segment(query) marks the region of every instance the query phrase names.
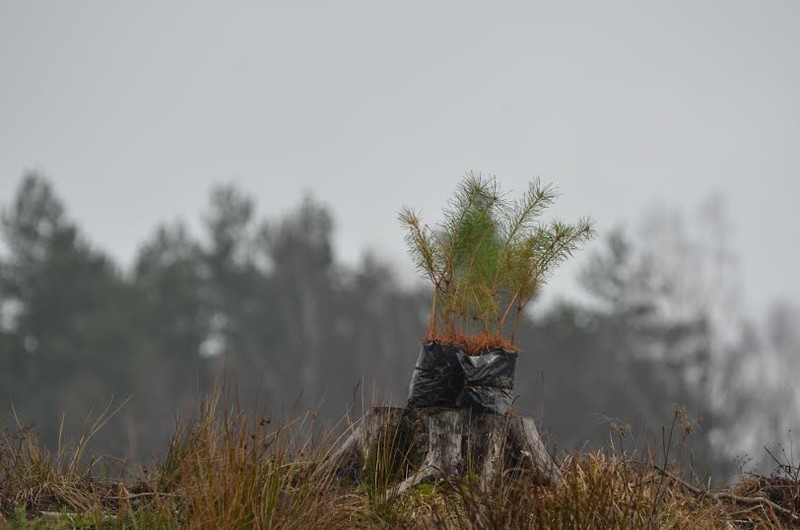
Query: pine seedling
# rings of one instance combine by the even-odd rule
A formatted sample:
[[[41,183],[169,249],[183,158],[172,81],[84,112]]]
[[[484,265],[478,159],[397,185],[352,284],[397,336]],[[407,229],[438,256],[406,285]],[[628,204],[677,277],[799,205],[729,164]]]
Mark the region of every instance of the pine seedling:
[[[514,349],[514,342],[521,314],[556,268],[595,235],[591,221],[585,217],[573,225],[557,221],[541,223],[541,216],[557,197],[553,185],[542,185],[538,179],[531,181],[520,199],[512,201],[504,194],[494,178],[468,172],[458,185],[443,212],[443,220],[434,230],[423,224],[416,211],[408,207],[401,208],[399,219],[406,232],[406,242],[415,267],[433,284],[433,297],[425,340],[458,344],[474,354],[491,347]]]

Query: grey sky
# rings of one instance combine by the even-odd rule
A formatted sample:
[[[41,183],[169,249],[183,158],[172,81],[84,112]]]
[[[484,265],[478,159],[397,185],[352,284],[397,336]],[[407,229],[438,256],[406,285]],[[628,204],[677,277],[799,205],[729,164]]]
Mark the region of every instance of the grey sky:
[[[368,246],[409,274],[395,211],[403,204],[418,205],[433,221],[459,175],[470,169],[496,174],[506,189],[520,189],[534,174],[557,184],[563,194],[554,211],[567,220],[590,213],[603,231],[620,222],[634,223],[656,202],[694,207],[712,192],[724,193],[732,220],[733,244],[741,256],[747,299],[756,313],[774,298],[800,299],[800,254],[792,230],[800,187],[800,2],[751,2],[571,3],[423,2],[181,2],[96,2],[74,1],[0,2],[0,200],[7,203],[24,169],[37,168],[49,176],[92,240],[127,263],[157,222],[182,217],[195,225],[212,183],[232,180],[256,195],[263,213],[271,217],[292,209],[307,190],[334,210],[340,256],[352,263]],[[553,287],[568,289],[564,272]]]

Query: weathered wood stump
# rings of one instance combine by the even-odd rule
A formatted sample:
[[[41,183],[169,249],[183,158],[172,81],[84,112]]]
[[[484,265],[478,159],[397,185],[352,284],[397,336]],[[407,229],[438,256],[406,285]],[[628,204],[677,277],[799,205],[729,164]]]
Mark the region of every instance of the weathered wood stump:
[[[485,490],[512,471],[533,470],[538,481],[545,485],[559,485],[564,480],[559,469],[544,447],[532,418],[445,408],[416,408],[372,407],[363,418],[353,425],[350,434],[326,462],[340,479],[360,483],[381,476],[380,481],[392,494],[402,494],[422,483],[469,480],[475,482],[480,489]]]

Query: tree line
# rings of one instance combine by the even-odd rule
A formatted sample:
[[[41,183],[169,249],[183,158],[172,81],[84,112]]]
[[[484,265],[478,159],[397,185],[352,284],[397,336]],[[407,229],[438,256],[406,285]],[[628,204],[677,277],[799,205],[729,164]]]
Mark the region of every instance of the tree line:
[[[429,300],[425,290],[400,286],[390,265],[368,253],[356,267],[338,263],[332,241],[333,213],[309,196],[281,219],[260,219],[254,199],[233,184],[212,188],[203,218],[204,233],[198,238],[181,222],[160,224],[138,250],[131,270],[123,270],[107,253],[95,246],[71,217],[51,182],[39,174],[26,174],[2,210],[2,234],[5,250],[0,261],[0,420],[8,426],[31,426],[50,447],[81,434],[107,404],[127,401],[95,439],[97,451],[143,463],[163,452],[177,416],[189,414],[222,372],[243,403],[258,403],[277,417],[313,411],[321,420],[334,422],[373,399],[402,405],[425,326]],[[619,229],[607,235],[580,275],[585,295],[580,301],[559,301],[524,317],[516,343],[523,345],[516,376],[517,411],[539,416],[556,446],[567,448],[604,445],[613,435],[623,444],[660,444],[665,431],[677,418],[684,432],[691,430],[686,449],[699,471],[729,477],[736,469],[735,454],[784,439],[797,417],[795,389],[770,373],[792,361],[800,349],[798,310],[789,304],[775,309],[766,329],[758,329],[737,312],[731,289],[730,259],[720,215],[707,215],[701,226],[708,239],[697,240],[678,217],[655,219],[638,239]]]

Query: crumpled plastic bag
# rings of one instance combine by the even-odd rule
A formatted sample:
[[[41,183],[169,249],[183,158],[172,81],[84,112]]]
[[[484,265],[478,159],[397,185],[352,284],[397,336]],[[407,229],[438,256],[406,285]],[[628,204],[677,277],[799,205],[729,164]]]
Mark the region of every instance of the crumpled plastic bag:
[[[425,342],[422,347],[409,385],[408,406],[421,408],[428,407],[441,407],[456,408],[458,399],[464,387],[464,373],[458,358],[459,353],[463,354],[460,347],[450,344],[443,344],[436,342]]]
[[[513,382],[518,352],[501,349],[497,349],[477,356],[469,356],[460,351],[457,356],[464,375],[464,387],[457,400],[457,407],[482,412],[491,412],[504,415],[510,411],[513,401]]]

